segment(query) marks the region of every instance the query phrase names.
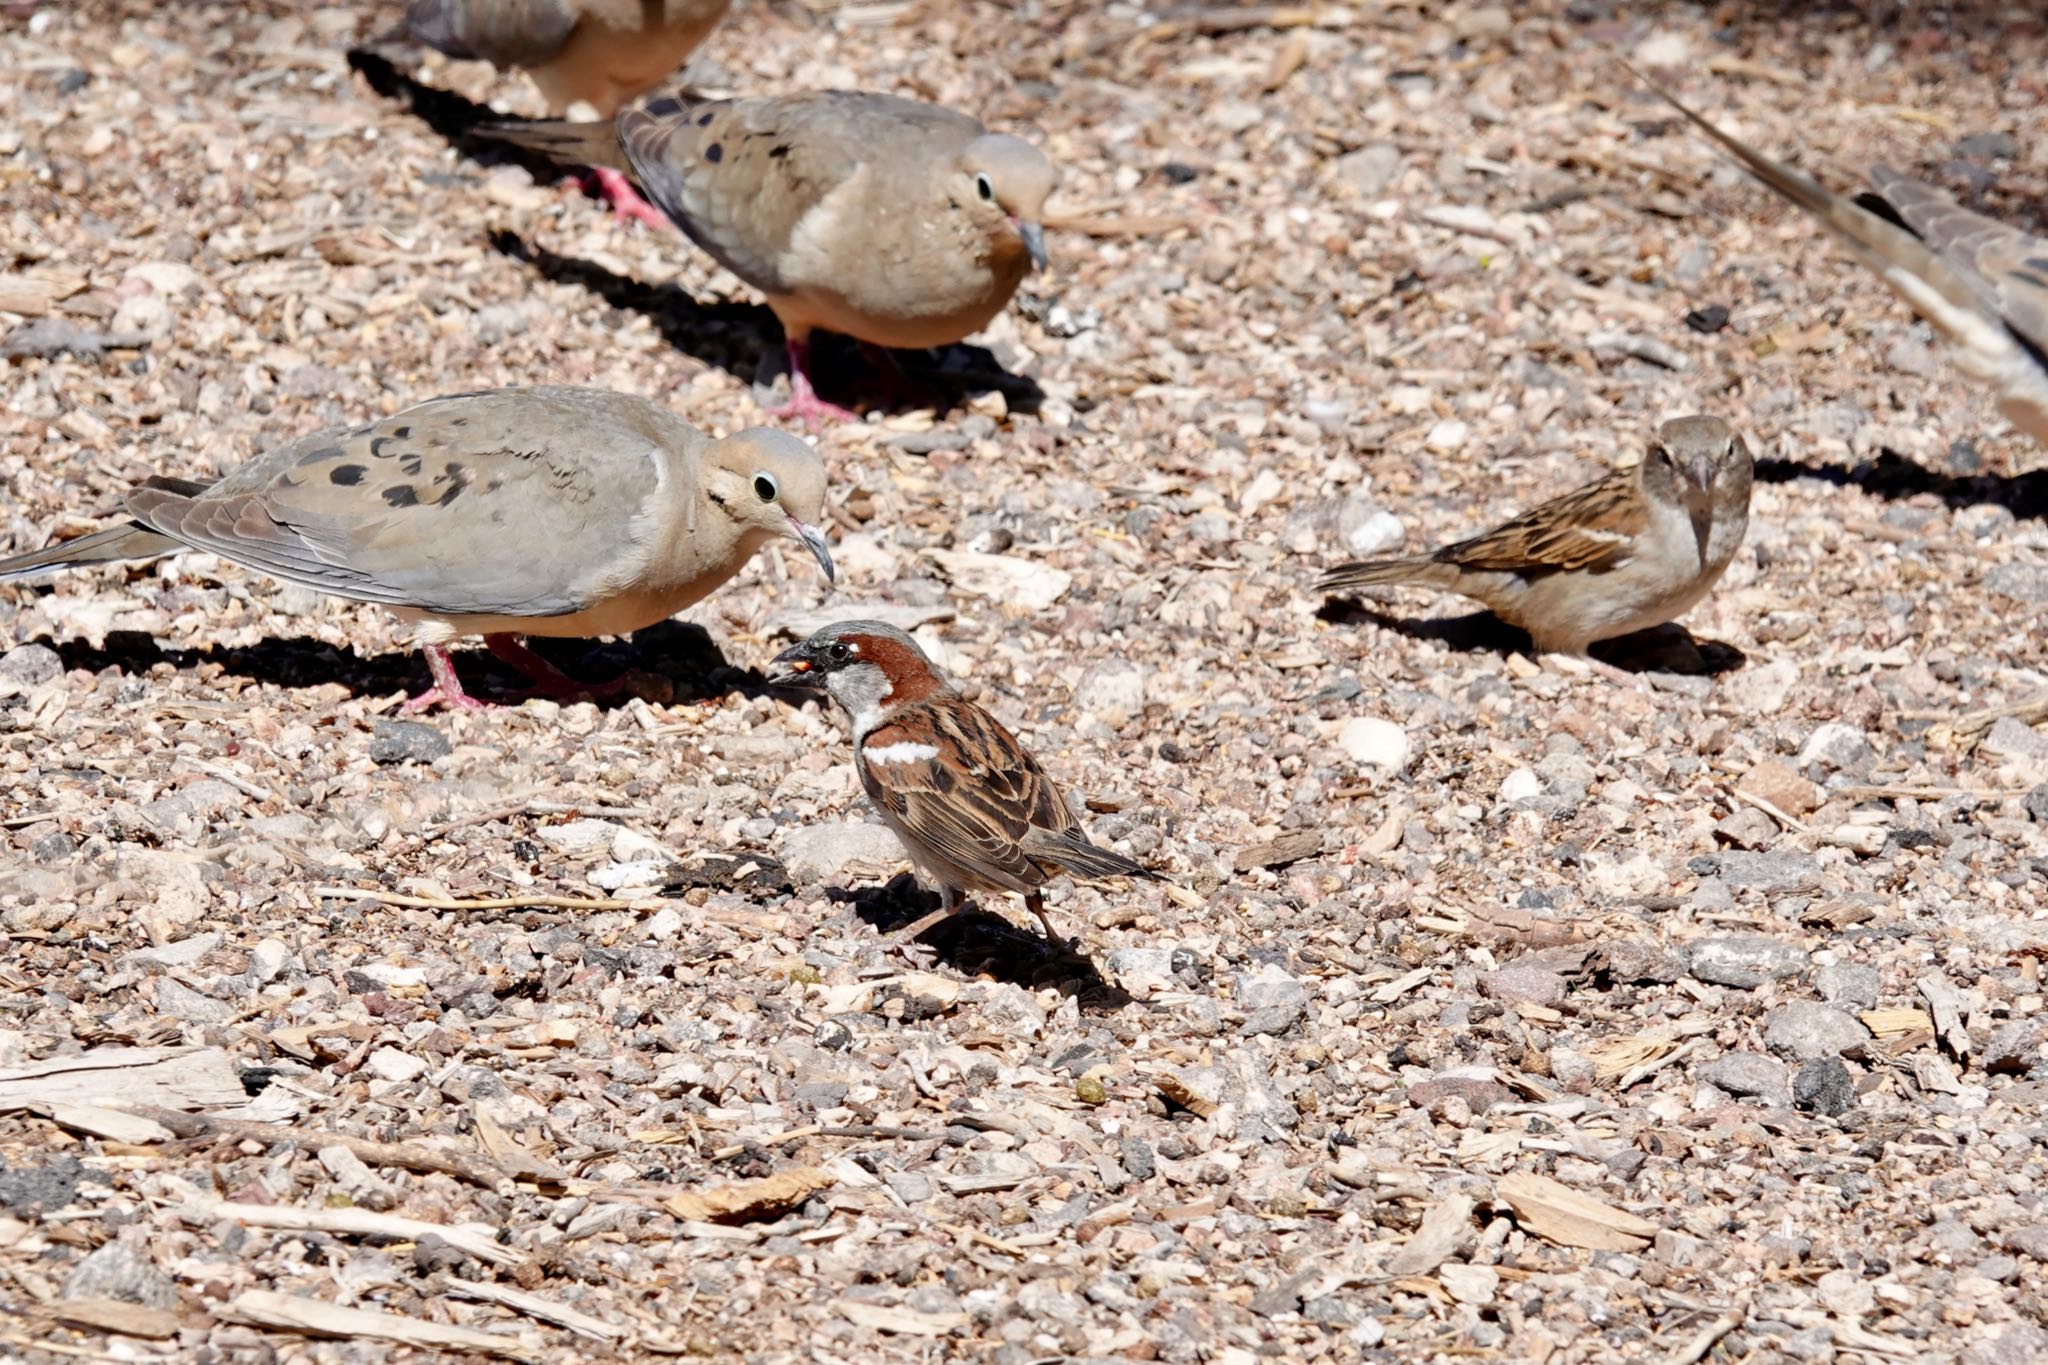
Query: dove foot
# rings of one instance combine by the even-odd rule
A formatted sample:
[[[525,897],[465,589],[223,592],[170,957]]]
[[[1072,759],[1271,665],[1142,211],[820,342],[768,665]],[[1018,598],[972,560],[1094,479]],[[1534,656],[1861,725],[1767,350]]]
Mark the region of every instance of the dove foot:
[[[443,646],[429,645],[423,648],[433,682],[429,688],[406,701],[400,708],[402,714],[413,714],[439,706],[471,712],[495,709],[496,704],[469,696],[463,687],[448,651]]]
[[[818,397],[810,377],[808,341],[791,338],[785,342],[792,396],[786,403],[766,410],[768,415],[776,417],[798,417],[811,429],[815,430],[820,419],[857,422],[862,420],[861,414],[831,403]]]
[[[611,205],[616,221],[623,224],[634,220],[655,228],[666,226],[668,219],[641,196],[628,176],[612,167],[592,168],[585,186]]]

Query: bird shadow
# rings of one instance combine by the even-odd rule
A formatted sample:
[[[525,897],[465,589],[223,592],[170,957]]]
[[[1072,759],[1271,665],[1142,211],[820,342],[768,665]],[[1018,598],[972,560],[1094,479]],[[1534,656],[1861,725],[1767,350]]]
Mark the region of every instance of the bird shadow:
[[[1779,458],[1757,460],[1755,470],[1758,481],[1780,484],[1809,479],[1842,487],[1853,487],[1891,502],[1931,493],[1953,510],[1987,503],[2003,507],[2015,517],[2048,522],[2048,468],[2008,476],[1985,473],[1966,475],[1950,474],[1925,467],[1887,448],[1874,459],[1851,464],[1835,462],[1810,464]]]
[[[165,648],[143,631],[110,631],[99,646],[80,640],[56,641],[47,636],[34,640],[57,653],[65,669],[143,677],[160,664],[182,672],[213,666],[230,675],[287,689],[339,684],[353,697],[385,696],[402,691],[416,695],[430,683],[423,661],[408,650],[368,655],[312,637],[268,637],[250,646]],[[669,620],[635,633],[629,641],[529,640],[530,647],[571,676],[601,685],[618,676],[627,686],[587,698],[607,711],[648,693],[670,702],[711,704],[734,694],[750,700],[768,693],[766,678],[757,669],[733,667],[703,627]],[[463,650],[455,656],[467,690],[481,699],[515,704],[527,694],[528,680],[483,651]]]
[[[966,976],[981,975],[1034,990],[1050,986],[1075,999],[1085,1012],[1114,1013],[1135,999],[1107,977],[1075,946],[1055,946],[1041,934],[1027,932],[998,915],[973,904],[930,927],[916,942],[931,951],[936,961]],[[892,933],[938,908],[938,896],[920,887],[912,875],[905,873],[876,888],[827,887],[827,894],[834,902],[851,905],[857,917],[883,934]]]
[[[1424,618],[1397,617],[1357,599],[1332,597],[1318,611],[1318,619],[1334,625],[1369,624],[1410,638],[1440,643],[1457,652],[1472,654],[1490,653],[1502,658],[1517,654],[1533,659],[1538,653],[1528,633],[1483,610],[1454,617]],[[1602,662],[1634,675],[1668,674],[1683,677],[1713,677],[1739,669],[1747,663],[1747,656],[1733,644],[1697,637],[1675,622],[1596,643],[1587,653]]]
[[[455,93],[424,84],[401,72],[391,60],[375,49],[358,47],[345,54],[349,66],[382,98],[402,100],[411,112],[465,158],[481,167],[516,166],[526,170],[537,183],[546,184],[562,175],[562,167],[550,157],[477,132],[479,126],[504,120],[503,114]],[[429,181],[465,178],[430,172],[425,176]]]

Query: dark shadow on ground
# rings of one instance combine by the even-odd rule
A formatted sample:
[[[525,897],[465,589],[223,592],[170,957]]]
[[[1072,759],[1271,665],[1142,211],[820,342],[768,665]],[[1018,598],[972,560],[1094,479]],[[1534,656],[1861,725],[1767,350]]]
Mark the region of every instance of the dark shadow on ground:
[[[338,683],[356,697],[422,692],[429,683],[425,662],[412,651],[392,651],[368,657],[311,637],[268,638],[248,647],[164,648],[144,632],[114,631],[98,647],[76,640],[59,642],[44,636],[36,641],[55,651],[66,669],[98,673],[109,669],[140,678],[161,663],[182,672],[212,665],[231,675],[288,689]],[[731,666],[706,631],[692,624],[668,620],[636,633],[629,641],[530,640],[529,645],[570,676],[597,684],[630,674],[627,688],[589,700],[607,710],[640,695],[670,693],[674,701],[712,703],[734,694],[750,698],[767,694],[766,679],[759,671]],[[466,689],[479,699],[516,704],[526,693],[528,683],[517,672],[478,648],[453,653]]]
[[[1851,465],[1838,463],[1810,464],[1775,458],[1757,461],[1756,478],[1767,483],[1791,483],[1805,478],[1857,489],[1886,500],[1902,500],[1924,494],[1933,494],[1953,510],[1986,503],[2004,507],[2018,519],[2048,520],[2048,468],[2010,476],[1991,474],[1955,475],[1927,468],[1887,449],[1874,460]]]
[[[939,964],[967,976],[983,975],[1031,989],[1053,986],[1073,998],[1089,1013],[1113,1013],[1133,1001],[1131,996],[1101,974],[1095,964],[1075,947],[1056,948],[1040,933],[1030,932],[971,902],[968,908],[932,926],[917,941]],[[938,896],[921,888],[910,874],[901,874],[882,886],[853,889],[828,886],[827,893],[836,903],[849,904],[861,920],[885,934],[893,933],[939,907]]]
[[[1318,612],[1319,619],[1334,625],[1370,625],[1414,639],[1438,642],[1459,653],[1491,653],[1502,658],[1518,653],[1533,659],[1538,654],[1528,633],[1483,610],[1454,617],[1422,618],[1396,617],[1360,600],[1332,597]],[[1684,677],[1710,677],[1733,671],[1747,664],[1746,654],[1731,644],[1697,638],[1681,626],[1673,624],[1597,643],[1588,651],[1593,657],[1623,671],[1640,674],[1672,674]]]

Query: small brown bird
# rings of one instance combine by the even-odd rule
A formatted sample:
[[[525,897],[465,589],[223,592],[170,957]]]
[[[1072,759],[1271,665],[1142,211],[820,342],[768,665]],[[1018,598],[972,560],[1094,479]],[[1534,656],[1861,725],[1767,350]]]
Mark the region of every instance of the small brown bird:
[[[1094,845],[1082,830],[1064,794],[1014,736],[990,712],[964,699],[907,634],[881,622],[855,620],[832,625],[775,656],[771,683],[820,687],[847,713],[853,732],[855,767],[865,790],[922,875],[941,889],[941,908],[904,931],[909,939],[960,908],[967,891],[1020,892],[1055,944],[1062,941],[1045,913],[1041,888],[1054,874],[1155,878],[1159,875],[1123,855]]]
[[[258,457],[213,484],[157,476],[125,496],[132,522],[0,562],[0,583],[94,563],[155,558],[190,548],[346,599],[375,603],[414,623],[434,684],[406,706],[484,707],[465,693],[444,644],[459,635],[482,635],[489,649],[552,691],[585,691],[518,642],[517,636],[582,637],[627,633],[659,622],[718,588],[772,539],[788,535],[813,555],[830,580],[834,568],[820,530],[827,475],[815,450],[793,435],[759,427],[714,440],[647,399],[598,389],[532,386],[435,398],[360,427],[316,433]]]
[[[1347,564],[1326,573],[1316,586],[1327,593],[1373,586],[1411,584],[1452,591],[1476,599],[1508,623],[1526,630],[1539,650],[1582,654],[1591,643],[1643,630],[1676,619],[1703,598],[1724,572],[1745,537],[1754,463],[1741,437],[1717,417],[1693,416],[1665,422],[1640,465],[1615,472],[1478,536],[1417,557]]]
[[[481,59],[499,67],[524,68],[557,116],[582,101],[608,119],[624,104],[667,80],[725,16],[732,0],[410,0],[403,29],[415,40],[457,59]],[[634,217],[655,226],[664,221],[617,169],[593,167],[599,188],[622,222]]]
[[[1942,191],[1880,164],[1869,173],[1877,194],[1845,199],[1721,130],[1631,66],[1627,69],[1685,118],[1728,151],[1768,188],[1813,216],[1883,278],[1891,289],[1952,342],[1960,368],[1994,388],[1998,410],[2041,446],[2048,447],[2048,241],[1963,208]]]
[[[853,418],[857,415],[817,398],[809,371],[809,338],[815,329],[839,332],[872,346],[916,349],[951,344],[978,330],[1006,306],[1027,272],[1046,263],[1041,214],[1057,178],[1053,164],[1035,146],[947,109],[881,94],[837,91],[688,104],[666,98],[620,114],[615,123],[493,124],[491,135],[571,161],[628,167],[653,201],[700,247],[761,293],[784,327],[793,392],[783,416]]]

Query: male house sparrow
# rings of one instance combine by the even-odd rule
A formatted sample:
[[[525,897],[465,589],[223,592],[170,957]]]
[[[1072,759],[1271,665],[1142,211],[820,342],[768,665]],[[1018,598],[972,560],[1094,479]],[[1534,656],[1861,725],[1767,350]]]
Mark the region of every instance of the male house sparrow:
[[[1504,620],[1527,631],[1539,650],[1582,654],[1589,644],[1672,621],[1701,600],[1725,571],[1745,535],[1753,476],[1753,458],[1739,435],[1718,418],[1693,415],[1664,423],[1639,466],[1619,470],[1480,535],[1421,556],[1346,564],[1324,574],[1316,586],[1327,593],[1380,585],[1413,584],[1450,590],[1478,600]]]
[[[1870,168],[1869,179],[1876,192],[1848,199],[1761,153],[1704,118],[1631,66],[1629,70],[1702,132],[1722,146],[1765,186],[1814,217],[1881,277],[1892,290],[1950,340],[1960,369],[1995,388],[1998,410],[2039,445],[2048,444],[2048,240],[1963,208],[1940,190],[1883,165]]]
[[[1126,857],[1090,843],[1057,784],[990,712],[964,699],[906,633],[876,620],[834,624],[775,656],[771,683],[821,687],[850,717],[856,768],[864,789],[923,876],[941,889],[941,908],[904,931],[909,940],[960,908],[966,891],[1020,892],[1055,944],[1060,942],[1043,907],[1041,888],[1058,871],[1081,877],[1159,875]]]

